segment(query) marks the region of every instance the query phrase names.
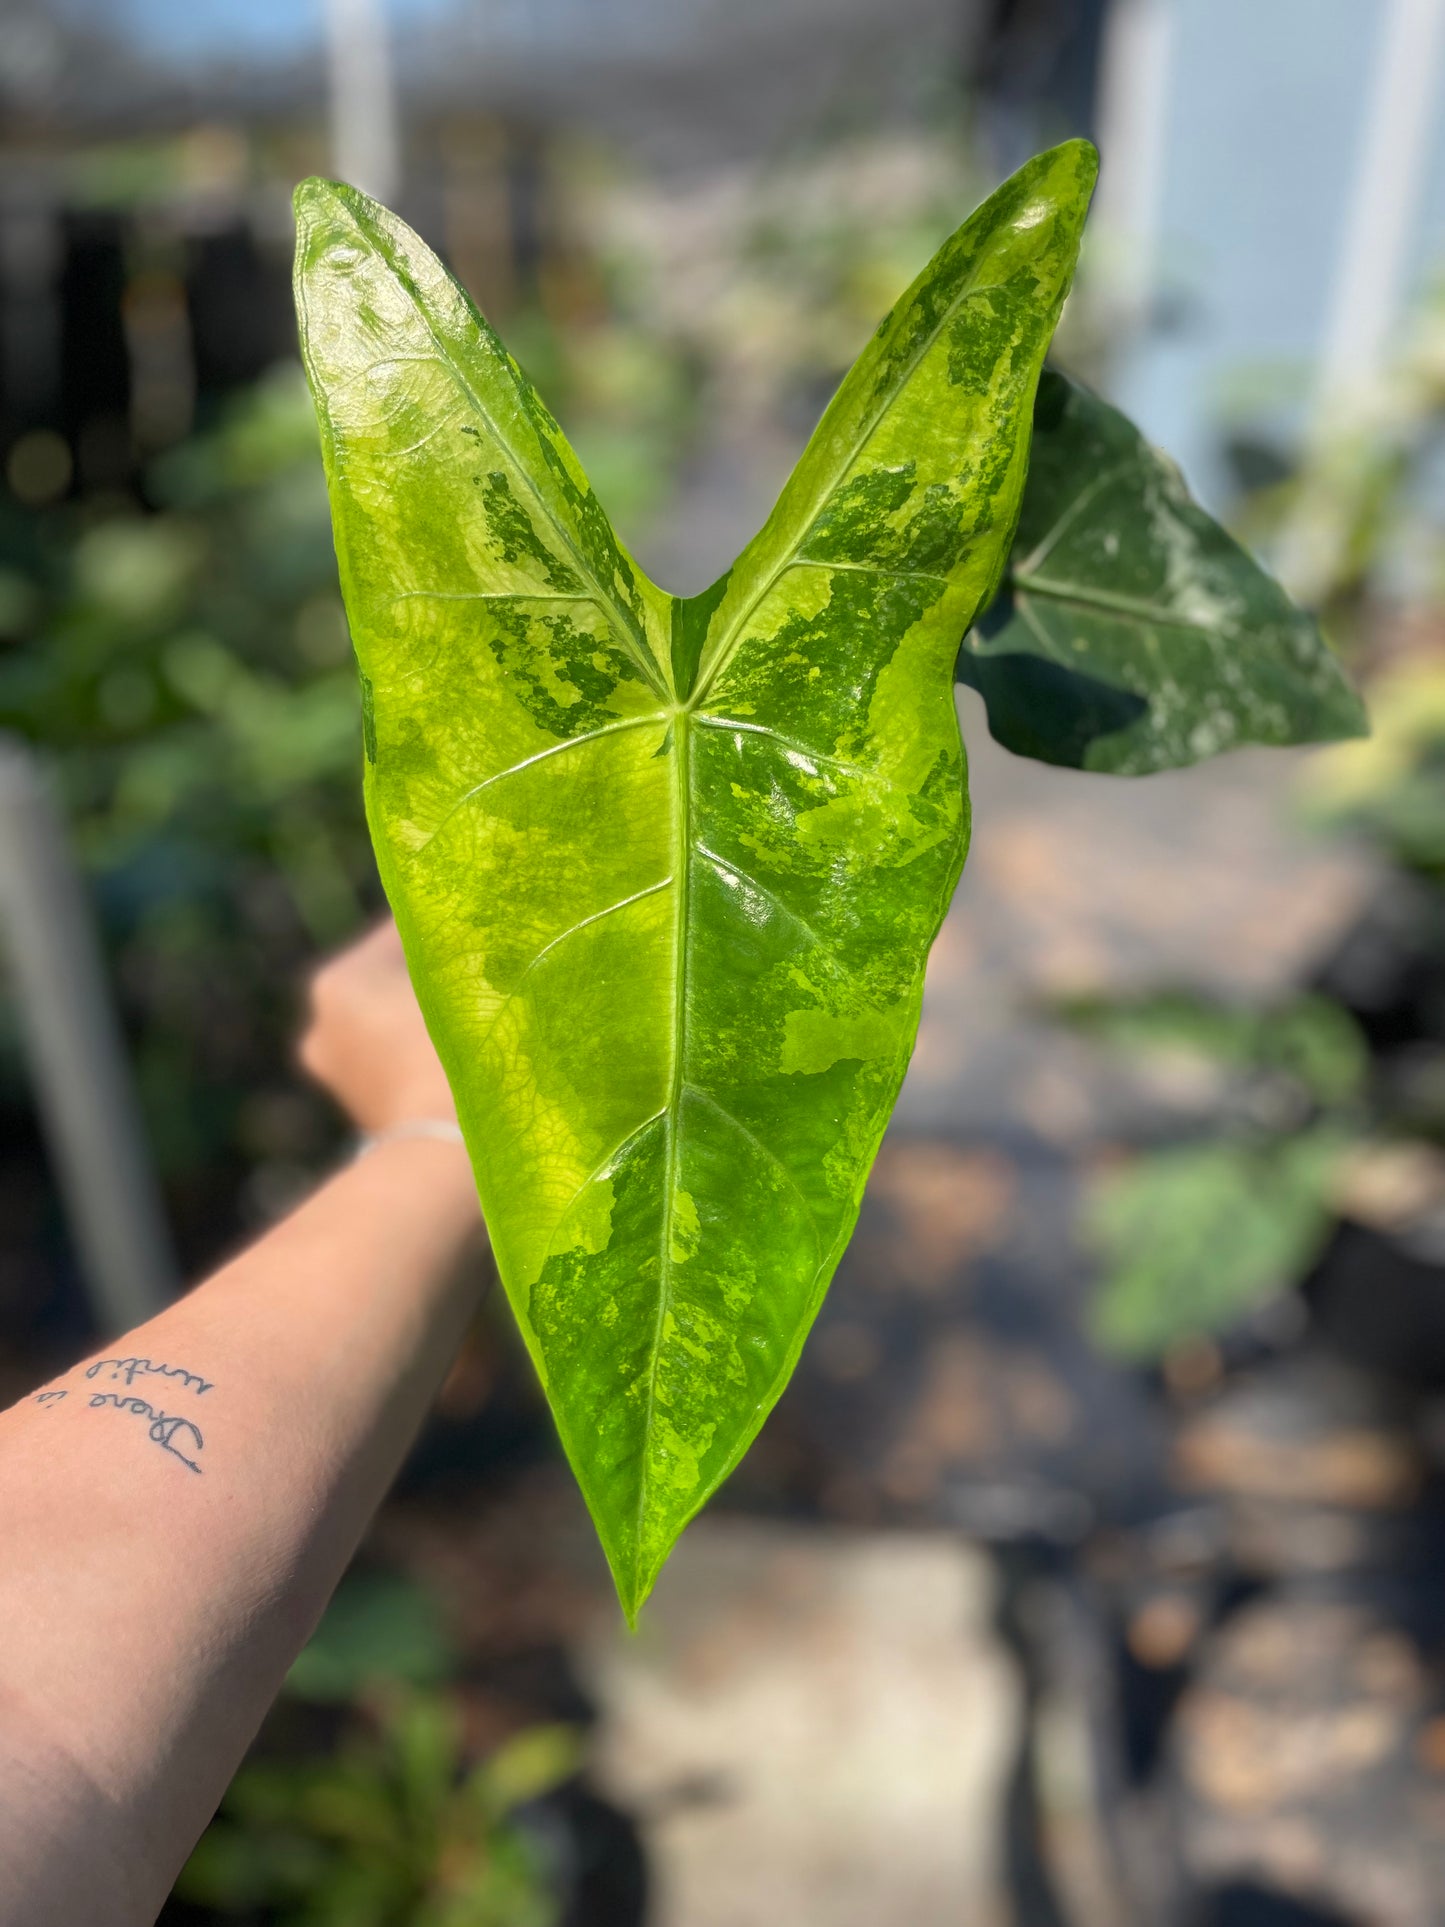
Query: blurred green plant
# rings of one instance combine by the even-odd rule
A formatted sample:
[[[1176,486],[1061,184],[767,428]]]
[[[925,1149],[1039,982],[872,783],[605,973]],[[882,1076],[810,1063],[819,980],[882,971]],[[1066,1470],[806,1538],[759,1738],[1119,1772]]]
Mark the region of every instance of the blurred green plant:
[[[360,1700],[378,1687],[399,1684],[421,1689],[437,1688],[455,1675],[457,1657],[434,1594],[394,1572],[352,1572],[343,1580],[315,1632],[287,1675],[286,1691],[294,1697],[318,1703],[345,1703]]]
[[[1304,995],[1272,1008],[1248,1009],[1172,992],[1113,1002],[1091,1000],[1058,1006],[1059,1017],[1084,1036],[1133,1056],[1171,1059],[1223,1074],[1232,1121],[1221,1136],[1144,1150],[1098,1176],[1086,1211],[1084,1232],[1101,1268],[1091,1324],[1100,1343],[1118,1356],[1155,1359],[1180,1340],[1223,1331],[1296,1284],[1322,1248],[1334,1217],[1344,1167],[1366,1139],[1369,1060],[1364,1038],[1348,1013],[1327,998]]]
[[[1090,1000],[1056,1006],[1055,1015],[1078,1033],[1163,1075],[1164,1086],[1207,1093],[1212,1122],[1202,1137],[1140,1149],[1100,1167],[1085,1205],[1084,1234],[1100,1272],[1090,1323],[1100,1344],[1116,1355],[1143,1361],[1159,1358],[1178,1342],[1226,1332],[1300,1284],[1343,1215],[1388,1232],[1405,1232],[1445,1206],[1445,1050],[1420,1037],[1408,1040],[1408,1075],[1379,1073],[1361,1028],[1340,1002],[1307,994],[1262,1009],[1227,1006],[1182,992],[1114,1001]]]
[[[299,370],[284,366],[233,402],[212,428],[156,460],[146,478],[150,507],[120,498],[91,499],[28,515],[12,507],[0,523],[0,724],[47,753],[58,774],[76,846],[93,879],[116,976],[121,984],[153,1142],[166,1175],[183,1181],[214,1161],[301,1162],[325,1149],[332,1128],[320,1104],[296,1092],[287,1073],[295,979],[304,957],[347,936],[380,901],[358,796],[359,716],[312,419]]]
[[[1303,793],[1309,814],[1324,826],[1363,833],[1393,862],[1439,885],[1445,885],[1445,650],[1419,654],[1390,665],[1371,682],[1372,736],[1358,742],[1339,746],[1313,761],[1304,775]]]
[[[347,1726],[339,1745],[313,1757],[255,1760],[243,1768],[180,1878],[177,1894],[222,1912],[311,1927],[550,1927],[556,1916],[547,1870],[534,1838],[514,1818],[517,1809],[552,1792],[578,1771],[580,1741],[572,1728],[541,1724],[514,1737],[478,1764],[468,1754],[461,1705],[448,1687],[458,1660],[433,1594],[401,1574],[353,1571],[344,1581],[285,1682],[287,1698],[346,1709]]]
[[[1329,632],[1349,641],[1366,642],[1383,604],[1438,609],[1445,605],[1445,571],[1440,540],[1442,451],[1445,447],[1445,278],[1439,278],[1418,304],[1395,357],[1381,377],[1319,424],[1296,470],[1274,488],[1261,492],[1251,505],[1250,520],[1256,533],[1271,539],[1286,587],[1324,615]]]
[[[1247,1080],[1246,1102],[1256,1116],[1277,1126],[1292,1127],[1303,1121],[1310,1106],[1339,1108],[1359,1100],[1368,1070],[1366,1043],[1354,1021],[1331,999],[1306,993],[1265,1009],[1211,1002],[1188,993],[1165,991],[1117,1001],[1084,997],[1056,1003],[1054,1012],[1081,1036],[1133,1054],[1167,1053],[1233,1073]]]
[[[577,1770],[577,1736],[567,1727],[541,1726],[524,1731],[477,1765],[468,1764],[460,1709],[442,1694],[401,1690],[375,1702],[365,1725],[327,1756],[296,1762],[254,1764],[241,1769],[220,1814],[199,1843],[176,1886],[180,1897],[233,1915],[265,1910],[265,1919],[301,1927],[552,1927],[558,1912],[537,1845],[514,1818],[516,1810],[554,1790]]]
[[[1092,1319],[1093,1333],[1106,1350],[1135,1359],[1157,1358],[1180,1340],[1222,1332],[1296,1285],[1324,1245],[1333,1219],[1332,1200],[1341,1163],[1353,1145],[1349,1134],[1321,1124],[1298,1133],[1178,1146],[1148,1151],[1099,1183],[1085,1224],[1104,1271]]]

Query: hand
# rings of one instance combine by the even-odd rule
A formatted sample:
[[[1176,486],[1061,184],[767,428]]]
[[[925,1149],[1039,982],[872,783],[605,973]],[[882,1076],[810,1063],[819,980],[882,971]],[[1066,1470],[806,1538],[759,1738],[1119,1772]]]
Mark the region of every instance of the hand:
[[[362,1131],[373,1134],[418,1118],[455,1119],[454,1102],[412,990],[395,924],[389,919],[318,969],[310,983],[309,1020],[298,1047],[302,1067],[338,1101]]]

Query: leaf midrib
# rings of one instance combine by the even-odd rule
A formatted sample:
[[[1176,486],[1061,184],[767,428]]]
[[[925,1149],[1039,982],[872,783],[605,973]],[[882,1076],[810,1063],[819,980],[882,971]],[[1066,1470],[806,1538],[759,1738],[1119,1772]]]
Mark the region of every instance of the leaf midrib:
[[[674,715],[674,810],[677,818],[674,875],[678,892],[674,972],[675,993],[670,1090],[665,1112],[666,1148],[664,1173],[666,1189],[660,1239],[658,1307],[650,1353],[633,1563],[634,1589],[642,1572],[642,1535],[649,1494],[658,1369],[664,1326],[671,1306],[673,1267],[671,1255],[677,1185],[686,1034],[687,971],[691,882],[691,778],[689,744],[691,721],[727,723],[726,718],[703,714],[703,706],[716,680],[731,660],[742,635],[759,606],[798,561],[802,543],[821,506],[829,500],[862,454],[930,350],[967,300],[1004,289],[997,283],[979,286],[969,280],[947,306],[880,397],[860,434],[841,452],[826,480],[813,490],[811,515],[791,547],[762,581],[732,624],[707,672]]]
[[[664,1204],[661,1216],[657,1314],[651,1342],[633,1554],[633,1593],[641,1581],[643,1529],[647,1513],[659,1360],[665,1323],[671,1306],[673,1265],[671,1255],[679,1165],[679,1147],[686,1039],[691,883],[691,780],[690,721],[686,708],[679,707],[673,719],[672,797],[675,825],[673,876],[677,895],[674,931],[673,1000],[669,1094],[665,1109]]]
[[[1239,626],[1225,621],[1209,622],[1120,593],[1067,582],[1051,582],[1047,579],[1010,573],[1006,580],[1019,596],[1033,595],[1048,600],[1078,605],[1164,627],[1180,628],[1209,637],[1237,640],[1243,632]]]

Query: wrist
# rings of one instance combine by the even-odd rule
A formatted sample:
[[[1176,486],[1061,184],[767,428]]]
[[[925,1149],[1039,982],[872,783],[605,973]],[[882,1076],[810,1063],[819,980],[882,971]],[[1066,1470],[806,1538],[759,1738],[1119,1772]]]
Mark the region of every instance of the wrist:
[[[456,1127],[444,1134],[411,1128],[424,1120],[399,1120],[397,1127],[386,1127],[362,1138],[350,1163],[338,1175],[350,1186],[360,1185],[372,1198],[391,1198],[405,1215],[421,1209],[435,1230],[445,1228],[461,1244],[466,1244],[482,1224],[471,1160]]]
[[[358,1140],[355,1155],[357,1159],[368,1156],[388,1144],[407,1141],[435,1142],[455,1146],[465,1151],[465,1140],[456,1119],[440,1115],[408,1115],[366,1132]]]
[[[347,1169],[380,1182],[385,1174],[406,1170],[409,1184],[420,1182],[455,1190],[476,1206],[475,1182],[469,1155],[459,1129],[437,1130],[443,1120],[401,1120],[395,1125],[362,1136]]]

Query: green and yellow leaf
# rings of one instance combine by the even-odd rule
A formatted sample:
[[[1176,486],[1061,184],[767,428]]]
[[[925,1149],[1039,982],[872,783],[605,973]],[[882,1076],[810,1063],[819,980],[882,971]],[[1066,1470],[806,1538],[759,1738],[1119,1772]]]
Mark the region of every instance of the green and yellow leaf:
[[[1038,373],[1071,276],[1096,164],[1088,144],[1072,142],[1030,161],[958,230],[884,321],[833,400],[765,527],[713,589],[684,601],[655,588],[621,546],[566,440],[507,351],[433,255],[399,220],[352,189],[312,180],[298,190],[297,294],[306,363],[318,405],[344,595],[363,680],[366,807],[421,1005],[454,1089],[501,1275],[631,1617],[679,1533],[737,1463],[785,1384],[855,1221],[864,1184],[914,1043],[925,963],[965,858],[969,813],[951,678],[959,639],[999,578],[1020,505]]]

